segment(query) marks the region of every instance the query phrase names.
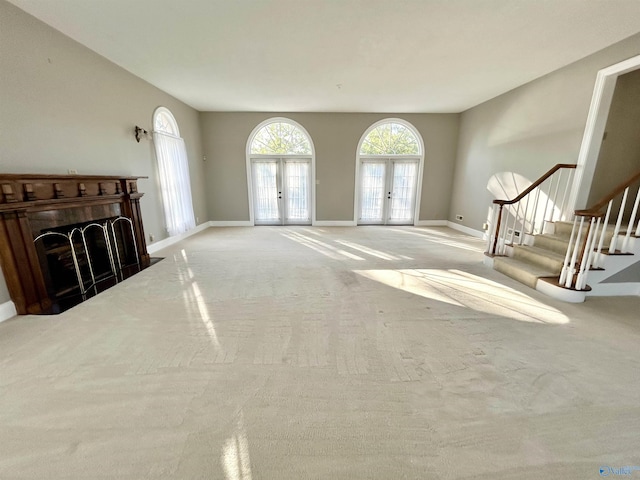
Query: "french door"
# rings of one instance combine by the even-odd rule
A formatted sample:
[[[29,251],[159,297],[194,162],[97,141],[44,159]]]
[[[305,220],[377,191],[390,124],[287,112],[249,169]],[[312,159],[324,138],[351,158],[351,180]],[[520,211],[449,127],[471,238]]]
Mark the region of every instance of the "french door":
[[[311,224],[311,161],[307,159],[265,158],[265,159],[252,159],[253,200],[255,225],[276,225]]]
[[[417,180],[419,161],[414,159],[362,159],[360,166],[360,191],[358,224],[382,224],[413,225],[414,219]]]

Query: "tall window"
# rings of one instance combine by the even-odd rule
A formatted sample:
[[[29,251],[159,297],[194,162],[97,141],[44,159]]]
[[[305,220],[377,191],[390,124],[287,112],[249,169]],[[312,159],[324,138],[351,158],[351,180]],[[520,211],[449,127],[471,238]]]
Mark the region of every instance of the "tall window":
[[[414,224],[417,214],[420,185],[420,175],[423,159],[421,141],[417,132],[410,124],[399,119],[388,119],[379,122],[370,127],[362,138],[358,152],[356,186],[356,220],[358,224]]]
[[[310,137],[301,125],[284,118],[273,118],[258,125],[250,137],[247,146],[247,167],[251,206],[250,215],[255,225],[307,224],[313,223],[313,149]]]
[[[193,210],[190,183],[188,160],[184,141],[180,136],[177,122],[169,110],[163,107],[155,109],[153,121],[154,129],[153,136],[158,166],[159,176],[167,231],[170,236],[183,233],[195,227],[195,219]]]

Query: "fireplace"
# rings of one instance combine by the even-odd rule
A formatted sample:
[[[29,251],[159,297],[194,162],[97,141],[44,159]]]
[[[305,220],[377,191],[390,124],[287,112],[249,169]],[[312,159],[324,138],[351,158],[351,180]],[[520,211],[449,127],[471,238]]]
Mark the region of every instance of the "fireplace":
[[[0,175],[2,194],[0,201],[0,258],[9,292],[19,314],[58,313],[133,275],[150,264],[140,212],[139,200],[143,194],[137,191],[137,180],[145,177],[22,175]]]

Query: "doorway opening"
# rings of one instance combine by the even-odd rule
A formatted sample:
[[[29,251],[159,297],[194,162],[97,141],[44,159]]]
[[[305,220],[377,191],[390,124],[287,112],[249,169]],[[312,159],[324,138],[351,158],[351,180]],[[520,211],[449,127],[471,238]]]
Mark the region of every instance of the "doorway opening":
[[[588,208],[588,199],[602,143],[604,133],[618,77],[640,68],[640,54],[619,63],[603,69],[598,72],[578,159],[576,172],[568,205],[574,209]]]
[[[272,118],[258,125],[251,134],[247,146],[247,168],[250,214],[251,223],[255,225],[311,225],[315,219],[315,182],[314,177],[315,157],[313,145],[309,136],[302,126],[291,120],[282,118]]]
[[[400,119],[385,119],[371,126],[362,137],[359,145],[356,166],[355,209],[354,216],[357,225],[415,225],[419,217],[419,209],[424,157],[424,150],[421,137],[413,126]]]

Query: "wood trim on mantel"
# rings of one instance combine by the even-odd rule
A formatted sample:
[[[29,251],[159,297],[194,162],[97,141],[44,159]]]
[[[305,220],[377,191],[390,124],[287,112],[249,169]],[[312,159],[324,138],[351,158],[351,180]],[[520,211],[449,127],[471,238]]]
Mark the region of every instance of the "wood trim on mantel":
[[[140,265],[145,268],[150,262],[147,250],[139,201],[143,194],[138,191],[137,181],[149,177],[135,176],[28,174],[0,174],[0,261],[9,292],[19,314],[42,313],[50,309],[54,300],[49,297],[33,240],[41,231],[43,214],[47,220],[50,215],[42,212],[51,212],[51,218],[69,215],[88,221],[97,220],[94,216],[106,209],[116,209],[132,221]]]

